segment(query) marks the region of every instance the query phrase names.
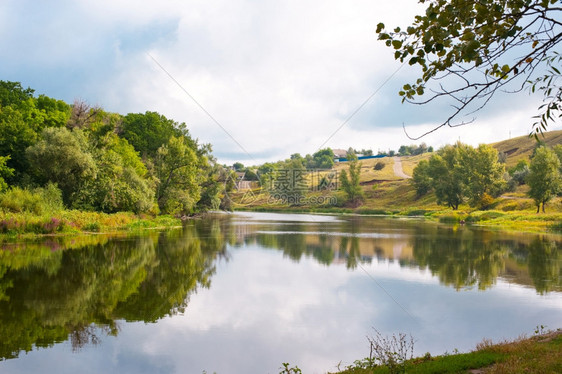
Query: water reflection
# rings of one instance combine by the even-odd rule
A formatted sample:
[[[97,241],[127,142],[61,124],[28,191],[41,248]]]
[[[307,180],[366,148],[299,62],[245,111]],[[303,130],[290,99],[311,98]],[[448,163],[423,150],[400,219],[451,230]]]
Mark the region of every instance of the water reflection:
[[[540,294],[562,290],[560,239],[552,236],[507,234],[468,228],[457,228],[417,222],[361,217],[332,218],[289,217],[276,221],[269,214],[266,220],[260,220],[258,215],[247,214],[243,216],[225,215],[191,222],[182,229],[136,236],[84,236],[1,244],[3,249],[0,253],[0,358],[13,358],[36,347],[46,347],[68,340],[75,351],[87,344],[97,344],[104,335],[119,335],[121,321],[140,321],[152,323],[164,317],[184,312],[193,294],[197,289],[210,287],[218,258],[228,259],[238,248],[251,245],[282,251],[283,255],[296,263],[310,257],[324,266],[344,266],[351,270],[373,261],[394,262],[405,268],[428,269],[442,284],[458,289],[471,288],[488,289],[500,278],[535,289]]]
[[[534,287],[539,294],[562,290],[562,260],[560,256],[561,238],[556,236],[502,233],[464,227],[462,228],[415,222],[398,221],[351,217],[331,225],[324,222],[278,226],[275,232],[270,225],[266,226],[269,230],[259,229],[246,233],[245,243],[256,243],[263,247],[279,249],[288,257],[296,261],[305,256],[313,257],[321,264],[343,263],[350,269],[354,269],[361,263],[369,263],[375,258],[380,260],[397,261],[403,266],[429,269],[444,285],[451,286],[458,290],[473,287],[484,290],[494,285],[499,276],[511,282]]]
[[[78,239],[80,244],[74,244],[72,249],[58,250],[57,238],[44,243],[25,243],[18,248],[12,244],[5,245],[6,249],[0,252],[0,358],[16,358],[21,351],[30,351],[34,347],[45,347],[70,339],[73,349],[77,350],[86,344],[99,342],[100,334],[117,335],[119,328],[117,320],[153,322],[165,316],[182,312],[189,302],[189,296],[199,287],[209,287],[211,278],[215,271],[214,260],[225,253],[226,243],[222,236],[218,221],[206,221],[187,226],[183,229],[131,238],[109,238],[102,236],[92,236]]]

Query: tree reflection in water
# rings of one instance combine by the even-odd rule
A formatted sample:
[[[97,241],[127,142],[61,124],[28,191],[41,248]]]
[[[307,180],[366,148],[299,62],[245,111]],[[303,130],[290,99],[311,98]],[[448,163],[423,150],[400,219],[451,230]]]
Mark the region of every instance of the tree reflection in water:
[[[398,260],[400,266],[428,269],[444,284],[459,290],[467,287],[488,288],[501,276],[511,282],[534,287],[539,294],[562,290],[560,240],[556,237],[506,234],[467,228],[457,229],[446,226],[359,217],[348,217],[330,225],[319,223],[293,223],[277,226],[271,222],[246,225],[231,216],[190,221],[183,229],[132,236],[87,236],[52,238],[42,241],[28,241],[15,243],[0,243],[4,249],[0,251],[0,358],[16,358],[22,352],[69,340],[76,351],[87,344],[97,344],[104,336],[119,334],[119,320],[154,322],[166,316],[184,312],[194,291],[201,287],[210,287],[217,258],[228,258],[227,244],[234,248],[250,244],[282,251],[285,256],[297,262],[306,256],[328,266],[345,265],[350,271],[362,263]]]
[[[153,322],[165,316],[183,312],[189,300],[189,295],[199,287],[209,287],[215,270],[214,261],[225,254],[226,243],[219,221],[206,222],[198,221],[179,230],[175,230],[130,238],[109,238],[102,236],[76,239],[87,243],[65,250],[52,250],[52,243],[25,243],[22,248],[11,248],[0,251],[0,358],[16,358],[21,351],[29,351],[36,347],[45,347],[70,339],[73,349],[78,350],[86,344],[96,344],[101,340],[100,335],[115,335],[119,332],[118,320]]]
[[[533,286],[539,294],[562,290],[562,271],[560,254],[561,242],[559,238],[536,235],[501,234],[497,232],[466,228],[462,229],[436,225],[394,223],[397,227],[407,226],[404,232],[394,238],[382,236],[365,237],[360,234],[373,232],[373,226],[366,225],[361,219],[353,217],[334,229],[323,231],[322,225],[290,226],[279,232],[253,234],[254,241],[262,247],[280,249],[289,258],[298,261],[304,256],[312,257],[322,264],[344,263],[350,269],[355,269],[359,263],[369,263],[375,258],[382,261],[391,261],[398,260],[401,266],[429,269],[442,283],[458,290],[473,287],[484,290],[492,286],[498,277],[504,276],[510,281],[527,286]],[[395,251],[397,246],[402,250],[398,256]],[[250,236],[245,239],[246,244],[251,242]],[[405,243],[402,235],[408,238]]]

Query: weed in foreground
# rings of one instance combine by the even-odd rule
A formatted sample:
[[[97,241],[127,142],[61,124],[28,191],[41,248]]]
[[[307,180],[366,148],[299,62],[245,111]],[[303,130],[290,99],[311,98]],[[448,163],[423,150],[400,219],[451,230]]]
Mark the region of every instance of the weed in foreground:
[[[290,364],[288,363],[282,363],[282,367],[279,369],[282,370],[278,373],[281,374],[302,374],[302,372],[300,368],[297,367],[299,366],[290,367]]]
[[[398,373],[404,373],[406,370],[406,361],[413,358],[414,340],[412,336],[401,333],[397,335],[387,336],[383,336],[378,330],[374,329],[376,336],[367,338],[370,345],[370,354],[369,358],[364,360],[363,365],[371,365],[365,368],[370,368],[378,365],[386,366],[391,374]]]

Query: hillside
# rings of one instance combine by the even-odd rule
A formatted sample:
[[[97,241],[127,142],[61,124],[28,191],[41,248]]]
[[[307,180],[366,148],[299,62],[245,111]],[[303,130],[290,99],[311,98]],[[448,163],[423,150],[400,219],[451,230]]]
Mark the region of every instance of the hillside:
[[[500,152],[507,154],[506,165],[508,167],[514,166],[519,160],[524,158],[529,159],[537,143],[536,139],[534,137],[523,136],[490,144]],[[546,132],[545,131],[544,136],[539,136],[539,140],[545,143],[547,146],[552,147],[559,144],[562,144],[562,130]]]
[[[409,178],[403,178],[404,174],[411,176],[415,167],[420,161],[430,159],[432,152],[414,156],[388,157],[377,159],[369,159],[361,160],[361,170],[360,183],[365,195],[365,201],[359,206],[351,206],[345,203],[345,197],[342,191],[307,192],[305,202],[299,205],[290,205],[271,200],[266,190],[238,191],[232,194],[235,209],[244,209],[273,211],[277,210],[357,213],[364,214],[385,214],[415,216],[423,215],[447,222],[458,222],[462,220],[469,222],[519,230],[542,231],[562,226],[562,197],[556,197],[548,203],[547,214],[536,215],[536,207],[532,199],[527,197],[528,186],[524,185],[517,187],[516,191],[505,193],[496,199],[489,211],[478,211],[463,203],[456,212],[446,207],[438,205],[434,194],[430,193],[418,198]],[[523,136],[491,144],[497,150],[506,154],[506,169],[514,165],[521,159],[529,159],[537,143],[533,137]],[[562,144],[562,131],[552,131],[544,134],[541,139],[547,146]],[[328,196],[337,197],[337,205],[324,205],[309,201]],[[339,174],[348,167],[346,162],[335,163],[334,169]],[[395,173],[401,170],[402,177]],[[374,168],[379,163],[378,170]]]

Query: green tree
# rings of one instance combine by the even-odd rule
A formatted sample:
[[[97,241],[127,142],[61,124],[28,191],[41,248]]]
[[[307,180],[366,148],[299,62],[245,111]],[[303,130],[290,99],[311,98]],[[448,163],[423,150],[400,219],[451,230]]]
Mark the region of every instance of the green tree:
[[[399,155],[402,156],[410,155],[411,153],[411,148],[405,145],[401,145],[398,151]]]
[[[562,163],[562,144],[557,144],[559,145],[556,145],[552,148],[553,150],[556,154],[561,163]]]
[[[6,163],[10,158],[10,156],[6,156],[4,157],[0,156],[0,192],[2,192],[7,189],[8,186],[6,182],[5,183],[5,178],[10,177],[13,175],[14,169],[8,167]]]
[[[19,82],[4,81],[0,80],[0,107],[13,106],[17,106],[21,103],[29,99],[33,98],[34,90],[30,88],[24,89]]]
[[[497,150],[491,146],[482,144],[477,148],[465,145],[459,147],[459,162],[465,188],[465,194],[469,199],[470,205],[474,207],[486,208],[488,204],[489,196],[494,196],[499,194],[505,186],[503,175],[505,171],[504,165],[499,163]]]
[[[144,113],[130,113],[125,116],[121,125],[121,135],[140,152],[142,156],[157,157],[157,152],[161,146],[168,143],[169,139],[173,136],[177,137],[184,136],[188,138],[188,145],[194,148],[191,138],[189,138],[187,129],[184,123],[180,124],[156,112],[148,111]]]
[[[25,106],[20,105],[20,107],[12,106],[4,106],[0,107],[0,156],[12,156],[6,165],[14,169],[14,175],[7,180],[13,184],[22,180],[23,175],[28,172],[29,166],[25,153],[26,148],[34,144],[38,140],[38,135],[33,125],[29,120],[32,116],[28,113],[34,110],[31,99]]]
[[[234,182],[236,179],[234,170],[228,170],[219,164],[217,162],[215,158],[211,156],[209,151],[209,155],[199,157],[199,168],[201,169],[202,181],[200,182],[201,190],[201,195],[197,205],[197,210],[202,212],[212,210],[219,210],[225,199],[229,199],[229,197],[225,197],[225,192],[227,188],[229,193],[234,187]],[[230,211],[230,200],[227,204]],[[230,171],[234,174],[231,179]]]
[[[29,160],[37,175],[45,181],[56,183],[63,193],[63,199],[67,207],[71,205],[77,193],[87,181],[96,177],[96,164],[91,154],[88,150],[87,138],[81,130],[70,131],[65,128],[45,128],[41,135],[41,140],[34,145],[28,148],[26,152]]]
[[[259,179],[260,184],[263,189],[267,189],[271,191],[274,189],[274,182],[277,177],[277,165],[270,163],[264,163],[258,167],[257,172]]]
[[[460,175],[459,162],[459,144],[454,146],[448,145],[440,150],[430,158],[429,163],[430,173],[432,177],[432,186],[435,192],[438,204],[445,204],[454,210],[458,209],[458,206],[464,201],[462,176]]]
[[[11,156],[7,164],[11,168],[15,169],[13,175],[8,178],[9,184],[16,184],[22,182],[28,172],[29,165],[25,155],[26,148],[34,144],[45,127],[58,126],[64,126],[68,118],[69,106],[60,100],[55,100],[42,95],[37,98],[33,97],[33,90],[29,88],[23,89],[20,83],[0,81],[0,156]]]
[[[432,130],[461,121],[457,119],[486,105],[495,93],[511,83],[521,88],[527,83],[532,91],[543,91],[545,102],[540,108],[539,121],[534,124],[534,131],[542,131],[548,123],[561,114],[562,85],[559,84],[562,56],[555,52],[562,37],[560,16],[562,12],[559,0],[496,0],[480,1],[458,0],[418,0],[423,4],[428,4],[424,14],[416,16],[412,24],[403,31],[399,26],[389,33],[381,22],[377,27],[378,37],[394,50],[394,56],[397,60],[421,67],[422,73],[415,83],[406,84],[399,93],[405,101],[423,104],[442,98],[447,98],[455,102],[454,109],[441,124]],[[538,75],[542,68],[545,75]],[[419,96],[421,101],[413,101]]]
[[[96,166],[96,176],[86,180],[79,190],[75,194],[73,201],[73,207],[81,209],[99,211],[110,213],[121,211],[131,211],[135,213],[147,212],[153,207],[155,191],[150,180],[144,178],[122,158],[120,154],[114,150],[108,149],[101,149],[94,152],[94,159]]]
[[[545,212],[545,205],[558,191],[560,187],[560,161],[554,151],[546,147],[539,147],[531,161],[529,174],[527,177],[527,183],[530,188],[528,193],[530,197],[534,199],[538,214],[541,204],[543,213]]]
[[[417,197],[421,197],[430,191],[432,186],[432,179],[430,169],[430,163],[426,160],[421,160],[413,170],[413,175],[411,181],[412,184],[416,190]]]
[[[525,159],[520,159],[515,166],[512,167],[508,169],[508,172],[512,177],[516,172],[521,171],[529,168],[529,162]]]
[[[346,194],[348,201],[354,204],[359,203],[364,200],[364,193],[360,183],[361,163],[359,163],[356,155],[352,152],[348,152],[346,157],[348,161],[349,169],[349,176],[347,170],[343,169],[340,176],[341,184],[343,189]]]
[[[36,100],[36,105],[37,109],[44,113],[45,117],[44,122],[45,127],[61,127],[65,126],[70,118],[70,114],[71,110],[70,105],[61,100],[57,100],[43,95],[39,95]]]
[[[228,168],[222,167],[221,165],[217,165],[218,171],[218,179],[223,185],[223,187],[220,196],[220,202],[219,209],[227,211],[233,211],[232,205],[233,203],[231,198],[231,194],[235,187],[236,187],[235,182],[237,179],[237,175],[235,171]]]
[[[156,196],[159,207],[163,213],[176,214],[189,214],[193,212],[196,204],[199,200],[201,195],[201,190],[200,183],[202,179],[198,165],[197,156],[195,152],[186,142],[185,138],[172,136],[167,142],[158,149],[155,161],[154,169],[157,180]]]
[[[312,164],[307,166],[308,168],[327,169],[331,169],[334,164],[334,154],[331,148],[326,148],[320,150],[316,152],[312,155]]]

